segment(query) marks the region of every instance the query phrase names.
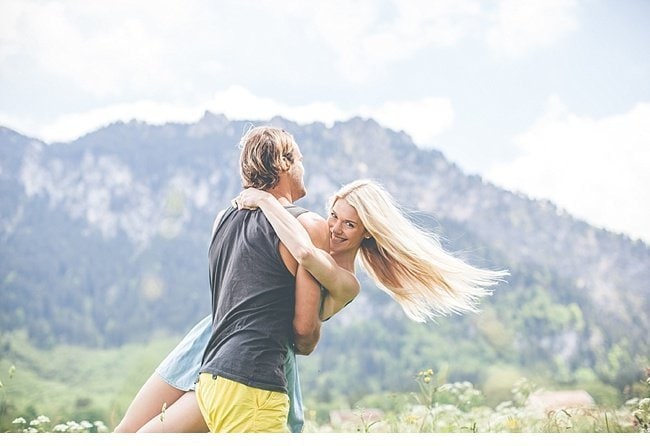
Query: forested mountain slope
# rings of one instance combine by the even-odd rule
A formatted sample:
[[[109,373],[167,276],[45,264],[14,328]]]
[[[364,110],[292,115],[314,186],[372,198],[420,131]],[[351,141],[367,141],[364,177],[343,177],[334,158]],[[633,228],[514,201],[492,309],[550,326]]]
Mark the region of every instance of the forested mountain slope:
[[[446,247],[476,265],[510,270],[511,275],[482,306],[481,314],[447,318],[421,326],[407,319],[398,306],[362,276],[363,292],[345,311],[324,326],[321,343],[306,369],[320,372],[311,382],[325,390],[339,369],[337,388],[366,392],[401,386],[407,373],[444,362],[463,362],[463,370],[453,370],[456,376],[480,381],[484,368],[499,363],[547,369],[549,373],[569,375],[584,368],[594,371],[601,380],[620,386],[635,380],[650,353],[647,335],[650,324],[650,249],[646,244],[590,226],[558,209],[555,205],[502,190],[476,176],[468,176],[436,150],[422,150],[405,134],[387,130],[371,120],[354,119],[328,127],[318,123],[303,126],[277,117],[270,122],[293,133],[304,155],[308,196],[297,203],[325,215],[326,198],[345,182],[366,176],[381,181],[418,222],[439,232]],[[207,243],[214,216],[240,190],[237,143],[249,123],[207,113],[198,123],[154,126],[137,122],[116,123],[67,144],[47,144],[0,127],[0,243],[0,333],[26,327],[33,342],[42,346],[69,343],[100,347],[147,339],[158,329],[181,335],[209,311]]]

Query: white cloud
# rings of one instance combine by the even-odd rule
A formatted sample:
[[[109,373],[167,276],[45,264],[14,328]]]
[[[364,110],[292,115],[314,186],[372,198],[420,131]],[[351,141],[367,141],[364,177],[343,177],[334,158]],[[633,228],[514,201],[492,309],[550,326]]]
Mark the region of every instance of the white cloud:
[[[390,0],[379,6],[375,0],[312,2],[294,0],[255,2],[243,6],[237,1],[208,2],[197,0],[183,2],[154,0],[97,2],[70,0],[65,2],[25,0],[18,2],[3,2],[0,18],[0,70],[15,68],[11,56],[17,55],[34,70],[43,70],[45,76],[54,76],[73,84],[83,92],[97,98],[125,99],[127,93],[146,95],[183,85],[186,78],[200,72],[212,77],[240,67],[247,61],[232,54],[254,54],[270,42],[258,40],[268,31],[274,40],[289,44],[284,38],[290,38],[293,50],[305,53],[312,51],[314,46],[325,50],[324,58],[336,66],[343,80],[362,81],[389,63],[410,59],[417,51],[432,46],[449,46],[459,41],[469,31],[468,20],[476,18],[480,11],[477,0],[400,1]],[[300,58],[291,52],[277,63],[300,70]],[[265,59],[266,54],[256,54],[257,58]],[[254,29],[254,38],[246,29]]]
[[[54,1],[25,0],[18,2],[2,2],[0,17],[0,72],[7,78],[18,78],[25,69],[72,87],[74,92],[97,100],[128,101],[159,96],[178,98],[187,96],[200,97],[222,77],[227,78],[229,73],[250,69],[249,60],[240,54],[254,54],[266,63],[276,63],[292,72],[300,72],[300,55],[316,50],[325,53],[313,58],[336,67],[342,81],[362,82],[399,62],[408,60],[434,48],[457,46],[461,40],[479,29],[482,22],[494,24],[488,33],[490,44],[510,52],[551,43],[573,26],[574,1],[502,1],[495,16],[485,14],[486,4],[477,0],[388,0],[379,4],[375,0],[312,2],[295,0],[254,2],[242,7],[240,2],[225,0],[219,2],[156,0],[92,2],[82,0]],[[268,31],[274,40],[292,49],[277,60],[255,52],[269,42],[250,37],[247,28]]]
[[[423,147],[432,147],[435,143],[435,138],[450,127],[453,121],[454,114],[451,102],[448,98],[426,97],[410,101],[388,101],[377,106],[362,106],[350,109],[344,109],[331,102],[314,102],[302,105],[289,105],[267,97],[257,97],[241,86],[234,86],[216,94],[212,102],[205,107],[209,110],[222,113],[231,119],[269,119],[278,115],[302,124],[318,121],[328,125],[357,116],[374,119],[382,125],[397,131],[404,131],[412,137],[415,143]]]
[[[320,2],[316,8],[311,2],[294,1],[289,9],[293,20],[299,23],[305,23],[310,32],[315,31],[336,56],[341,74],[349,80],[361,81],[374,74],[385,65],[393,62],[409,59],[419,50],[432,46],[447,47],[453,45],[466,35],[470,29],[469,23],[480,13],[479,1],[475,0],[440,0],[433,2],[427,0],[387,1],[379,8],[375,0],[367,0],[351,2],[344,0]]]
[[[63,115],[54,121],[37,128],[36,133],[28,133],[28,136],[38,137],[47,142],[60,142],[73,140],[80,136],[113,122],[120,121],[128,122],[133,119],[154,124],[162,124],[168,122],[196,122],[206,110],[216,113],[222,113],[230,119],[268,120],[276,115],[302,124],[321,122],[328,125],[357,116],[374,119],[382,125],[397,131],[404,131],[412,137],[415,143],[422,147],[434,146],[436,137],[452,125],[454,114],[451,102],[448,98],[426,97],[411,101],[389,101],[374,107],[364,106],[351,109],[344,109],[331,102],[315,102],[299,105],[290,105],[268,97],[257,97],[241,86],[232,86],[227,89],[216,93],[210,100],[192,105],[181,105],[155,101],[141,101],[111,105],[82,112]],[[35,127],[31,125],[0,115],[0,122],[17,130]]]
[[[486,39],[489,46],[496,51],[512,56],[516,56],[533,49],[549,46],[577,27],[577,21],[575,16],[576,0],[500,0],[496,13],[490,15]]]
[[[490,180],[507,188],[523,192],[533,197],[549,199],[572,214],[593,224],[650,241],[650,150],[650,103],[639,103],[626,113],[599,119],[571,114],[556,97],[550,99],[547,112],[526,132],[516,137],[515,142],[522,152],[514,161],[494,167],[487,175]]]
[[[17,55],[23,64],[28,63],[31,69],[42,70],[45,77],[54,76],[72,83],[85,94],[100,98],[114,97],[127,91],[145,92],[171,85],[179,79],[182,72],[175,63],[187,53],[198,47],[207,54],[219,48],[219,27],[209,21],[210,13],[202,9],[201,4],[194,1],[180,2],[150,0],[134,2],[123,0],[107,2],[69,1],[63,2],[26,0],[19,2],[3,2],[0,23],[0,66],[4,65],[3,71],[14,69],[11,57]]]
[[[60,115],[54,122],[43,125],[37,130],[36,135],[32,134],[26,135],[38,137],[49,143],[54,141],[59,142],[70,141],[104,126],[117,121],[127,122],[134,119],[152,124],[162,124],[170,122],[196,122],[206,110],[197,106],[182,106],[156,101],[136,101],[138,102],[116,104],[98,108],[83,112]],[[16,128],[23,128],[19,123]]]
[[[242,86],[231,86],[225,90],[217,92],[209,103],[205,104],[206,109],[215,112],[222,113],[231,119],[248,119],[267,120],[275,116],[280,116],[299,123],[309,123],[317,121],[332,125],[334,121],[348,118],[349,114],[331,102],[315,102],[299,106],[290,105],[268,97],[259,97],[254,95]]]
[[[362,116],[371,117],[384,126],[397,130],[403,130],[411,136],[416,144],[422,147],[433,147],[436,143],[436,137],[451,127],[454,117],[454,111],[451,102],[448,98],[427,97],[411,101],[389,101],[373,109],[364,106],[358,113]]]

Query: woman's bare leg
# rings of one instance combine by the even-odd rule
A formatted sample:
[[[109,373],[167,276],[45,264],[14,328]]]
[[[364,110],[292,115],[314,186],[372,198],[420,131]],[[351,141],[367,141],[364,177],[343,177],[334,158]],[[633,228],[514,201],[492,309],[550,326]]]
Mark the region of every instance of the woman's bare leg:
[[[209,430],[200,411],[194,391],[188,391],[181,396],[176,402],[166,408],[164,414],[159,414],[142,427],[138,432],[146,432],[155,433],[168,432],[185,433],[208,432]]]
[[[155,417],[161,413],[164,403],[167,407],[171,407],[185,392],[170,385],[166,382],[155,372],[145,383],[141,388],[127,410],[123,418],[115,429],[114,432],[129,433],[136,432]]]

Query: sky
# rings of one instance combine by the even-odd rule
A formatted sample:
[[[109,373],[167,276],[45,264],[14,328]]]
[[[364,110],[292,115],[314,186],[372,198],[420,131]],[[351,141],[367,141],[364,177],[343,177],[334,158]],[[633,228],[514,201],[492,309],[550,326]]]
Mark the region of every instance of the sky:
[[[422,150],[437,149],[468,174],[478,174],[495,185],[539,199],[548,199],[567,212],[594,225],[650,243],[650,0],[339,0],[317,1],[293,0],[150,0],[0,0],[0,125],[49,143],[70,141],[115,121],[140,120],[154,124],[198,121],[205,112],[222,113],[230,119],[264,120],[278,115],[302,124],[318,121],[330,125],[357,116],[374,119],[383,126],[408,133]]]

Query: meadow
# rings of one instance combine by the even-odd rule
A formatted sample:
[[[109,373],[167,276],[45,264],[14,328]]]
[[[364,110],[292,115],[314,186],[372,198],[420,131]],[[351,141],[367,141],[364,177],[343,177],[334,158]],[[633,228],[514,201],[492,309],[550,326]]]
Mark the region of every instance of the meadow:
[[[444,373],[429,369],[413,372],[414,391],[405,393],[387,393],[366,396],[351,407],[321,406],[311,399],[306,388],[305,433],[424,433],[634,433],[650,431],[650,375],[635,388],[636,395],[617,406],[598,404],[545,410],[526,404],[529,395],[540,390],[534,383],[522,378],[513,383],[510,398],[495,404],[486,405],[486,394],[469,382],[446,382]],[[157,336],[154,342],[101,350],[67,346],[58,346],[46,351],[32,347],[24,334],[14,333],[10,338],[2,338],[0,364],[0,432],[110,432],[117,423],[137,390],[177,339],[173,337]]]
[[[312,423],[307,412],[306,432],[428,433],[616,433],[649,432],[650,410],[650,398],[632,398],[619,407],[607,407],[598,405],[557,407],[549,410],[527,404],[528,397],[537,390],[534,384],[524,379],[517,381],[512,387],[512,399],[500,403],[494,407],[483,405],[484,395],[469,382],[447,383],[437,378],[436,373],[431,369],[417,373],[418,391],[405,395],[393,395],[394,399],[404,398],[399,410],[387,412],[360,407],[352,411],[345,411],[346,417],[335,417],[325,424]],[[647,377],[645,396],[650,390],[650,377]]]

